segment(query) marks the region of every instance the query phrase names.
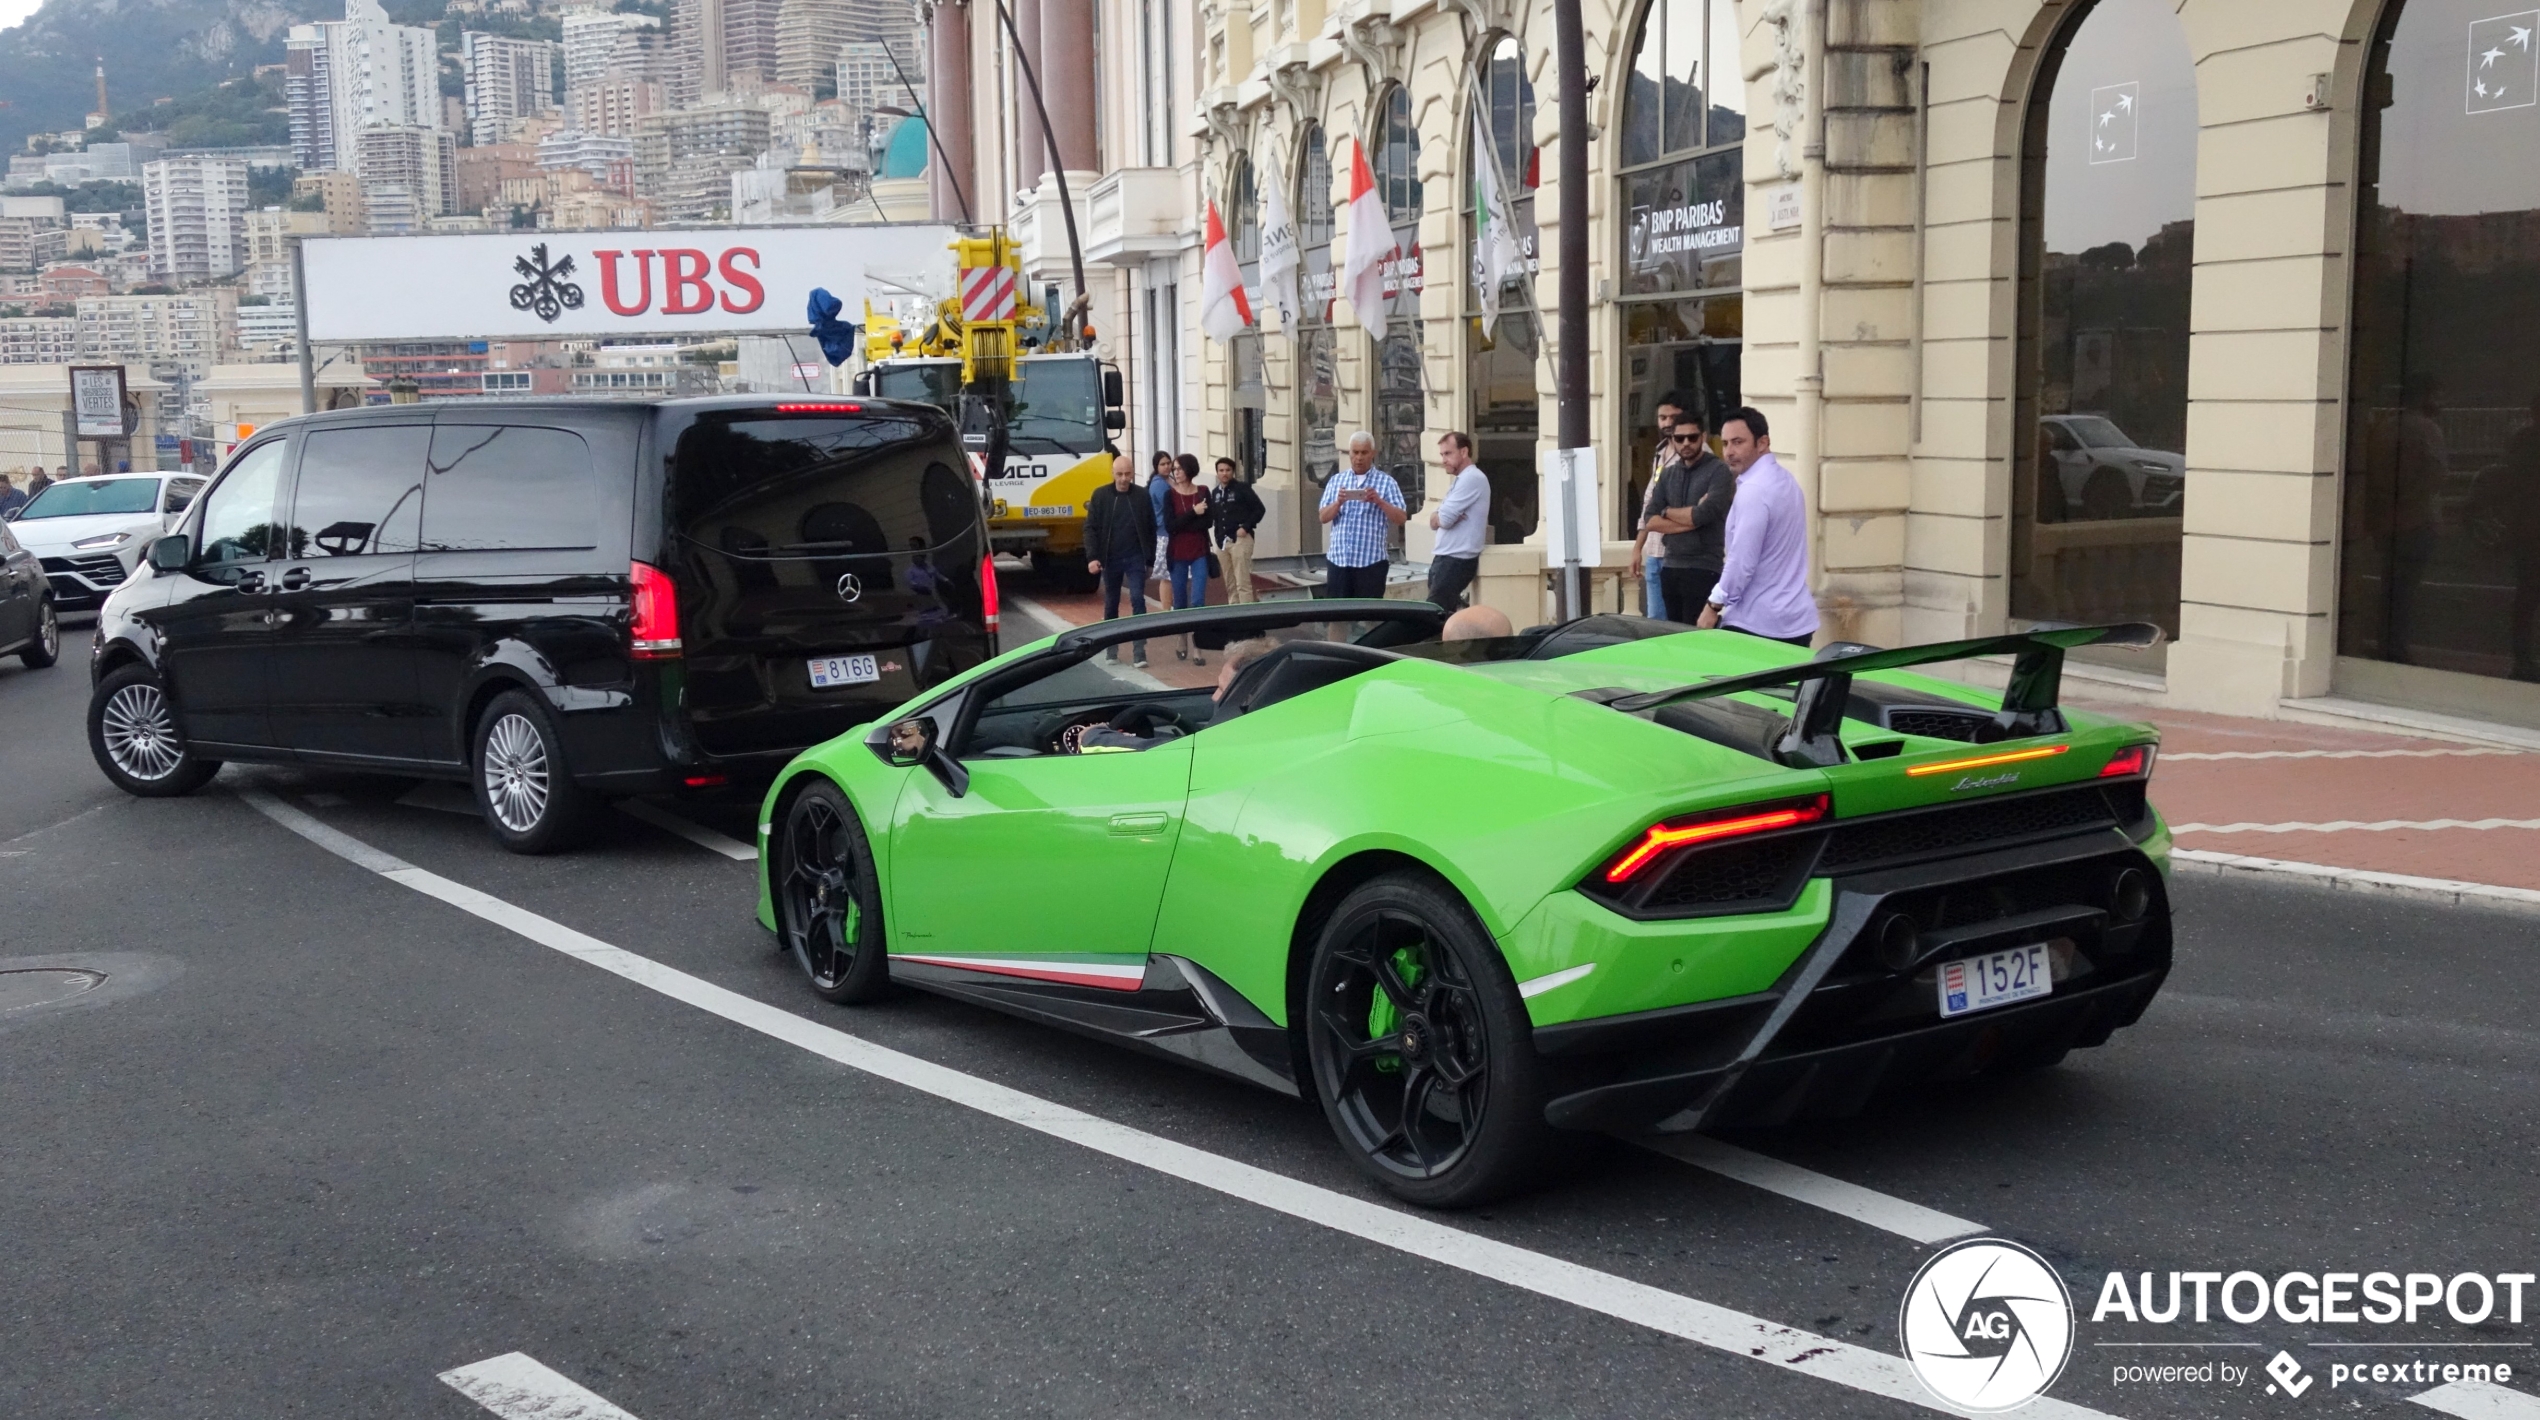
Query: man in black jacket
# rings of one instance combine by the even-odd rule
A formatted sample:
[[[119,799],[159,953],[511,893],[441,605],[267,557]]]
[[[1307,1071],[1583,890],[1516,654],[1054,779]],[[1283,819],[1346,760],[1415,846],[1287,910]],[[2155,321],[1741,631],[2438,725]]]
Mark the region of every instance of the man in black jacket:
[[[1672,618],[1690,624],[1707,600],[1723,569],[1725,522],[1736,492],[1736,475],[1708,449],[1700,417],[1689,411],[1680,414],[1671,435],[1675,459],[1660,473],[1651,501],[1658,512],[1645,523],[1645,530],[1662,534],[1664,552],[1660,575],[1663,601]]]
[[[1215,536],[1226,585],[1227,604],[1245,604],[1257,601],[1251,572],[1256,530],[1266,514],[1266,507],[1233,459],[1221,457],[1216,461]]]
[[[1118,617],[1122,589],[1127,589],[1134,615],[1146,614],[1145,584],[1157,533],[1152,505],[1146,493],[1135,486],[1133,461],[1126,455],[1115,457],[1112,484],[1096,490],[1089,500],[1084,532],[1089,571],[1099,575],[1103,592],[1105,621]],[[1133,664],[1140,669],[1147,665],[1146,643],[1141,639],[1133,644]],[[1116,662],[1119,648],[1109,647],[1105,655]]]

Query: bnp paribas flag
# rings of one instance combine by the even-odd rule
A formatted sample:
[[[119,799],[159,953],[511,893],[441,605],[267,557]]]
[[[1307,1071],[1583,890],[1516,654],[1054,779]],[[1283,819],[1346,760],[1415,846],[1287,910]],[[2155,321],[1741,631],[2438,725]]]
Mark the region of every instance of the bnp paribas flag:
[[[1474,192],[1475,222],[1474,276],[1483,338],[1489,339],[1494,331],[1503,283],[1522,272],[1522,252],[1499,173],[1498,150],[1481,118],[1480,105],[1475,105],[1474,118],[1475,188]]]
[[[2540,9],[2474,21],[2468,25],[2468,71],[2465,83],[2465,110],[2472,114],[2532,106],[2540,101],[2540,20]]]

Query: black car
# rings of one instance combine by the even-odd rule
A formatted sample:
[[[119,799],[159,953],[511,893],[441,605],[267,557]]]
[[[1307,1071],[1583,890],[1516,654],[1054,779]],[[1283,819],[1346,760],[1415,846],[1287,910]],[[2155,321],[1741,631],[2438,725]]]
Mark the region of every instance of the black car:
[[[6,523],[0,523],[0,655],[15,653],[29,670],[51,667],[59,655],[58,611],[52,586],[37,557],[19,544]]]
[[[92,667],[90,743],[106,776],[136,796],[185,794],[230,760],[284,762],[467,780],[495,837],[516,852],[543,852],[572,842],[609,796],[746,789],[769,778],[799,749],[837,735],[995,653],[995,589],[979,495],[950,418],[929,406],[898,402],[730,397],[652,402],[554,401],[386,406],[303,417],[261,429],[102,611]]]

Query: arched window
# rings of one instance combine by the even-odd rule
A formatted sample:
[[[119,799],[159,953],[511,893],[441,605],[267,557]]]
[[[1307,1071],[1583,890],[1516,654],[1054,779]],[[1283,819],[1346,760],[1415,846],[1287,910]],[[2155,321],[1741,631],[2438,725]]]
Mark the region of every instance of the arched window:
[[[1659,448],[1653,421],[1657,405],[1670,392],[1686,397],[1715,437],[1720,419],[1741,403],[1745,87],[1738,74],[1739,41],[1735,0],[1652,0],[1643,15],[1626,86],[1619,151],[1623,221],[1617,286],[1624,322],[1624,412],[1632,469],[1614,516],[1622,527],[1636,522]]]
[[[1297,516],[1302,553],[1311,554],[1321,549],[1321,527],[1312,512],[1319,503],[1323,484],[1338,467],[1338,398],[1336,333],[1329,322],[1335,286],[1331,249],[1335,231],[1332,169],[1323,128],[1309,122],[1298,132],[1293,215],[1299,234],[1301,311],[1295,346],[1299,463],[1305,478],[1299,480]]]
[[[1381,119],[1371,146],[1372,173],[1390,221],[1398,227],[1417,222],[1422,212],[1422,185],[1418,175],[1420,137],[1414,125],[1407,88],[1397,84],[1389,90],[1380,108]]]
[[[1227,183],[1223,214],[1237,261],[1246,268],[1247,283],[1257,281],[1261,244],[1261,221],[1253,165],[1249,157],[1239,154],[1233,159]]]
[[[2021,252],[2009,607],[2015,626],[2040,621],[2152,620],[2177,635],[2185,479],[2189,315],[2198,123],[2194,67],[2182,25],[2166,0],[2096,0],[2067,17],[2041,63],[2027,107],[2022,149]]]
[[[1515,544],[1531,534],[1537,523],[1537,481],[1526,474],[1533,467],[1540,423],[1538,364],[1542,351],[1540,323],[1533,305],[1531,280],[1538,258],[1534,197],[1540,181],[1540,153],[1534,142],[1535,98],[1517,37],[1502,34],[1490,42],[1477,77],[1484,144],[1465,134],[1467,192],[1474,194],[1463,213],[1470,269],[1464,286],[1469,344],[1467,428],[1475,439],[1476,461],[1492,476],[1491,541]],[[1499,192],[1516,237],[1517,269],[1500,273],[1495,317],[1486,331],[1481,299],[1487,273],[1478,216],[1486,186]]]
[[[1407,88],[1395,84],[1380,102],[1371,156],[1372,173],[1390,222],[1396,253],[1387,266],[1387,333],[1377,342],[1371,408],[1379,465],[1394,477],[1410,511],[1417,512],[1423,504],[1425,469],[1422,445],[1424,427],[1422,323],[1418,314],[1425,262],[1417,226],[1423,210],[1423,186],[1417,173],[1421,138],[1414,124]]]
[[[2540,23],[2479,0],[2392,0],[2368,51],[2363,92],[2341,534],[2337,685],[2342,690],[2540,725],[2540,690],[2458,679],[2461,675],[2540,681],[2540,323]]]

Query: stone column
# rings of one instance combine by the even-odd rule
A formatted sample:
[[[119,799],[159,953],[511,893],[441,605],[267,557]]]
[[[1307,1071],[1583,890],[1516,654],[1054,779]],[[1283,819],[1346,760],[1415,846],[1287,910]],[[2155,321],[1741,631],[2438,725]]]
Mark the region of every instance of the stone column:
[[[1029,87],[1018,72],[1016,78],[1015,129],[1013,140],[1016,163],[1016,187],[1025,191],[1036,187],[1047,166],[1047,145]],[[1043,58],[1043,0],[1010,0],[1021,54],[1027,58],[1047,91],[1049,84]],[[1053,102],[1054,117],[1058,104]]]
[[[1041,0],[1037,70],[1048,105],[1063,168],[1071,172],[1099,173],[1102,169],[1097,151],[1095,96],[1097,88],[1093,0]],[[1033,162],[1024,170],[1036,173],[1042,170],[1045,151],[1035,144]],[[1022,106],[1028,109],[1030,97],[1027,91],[1020,96]],[[1029,114],[1037,138],[1038,114]]]
[[[935,127],[934,138],[940,150],[929,163],[930,193],[933,216],[940,221],[962,221],[966,196],[975,213],[979,201],[974,160],[970,58],[969,12],[966,4],[938,0],[928,15],[929,42],[927,116]]]

